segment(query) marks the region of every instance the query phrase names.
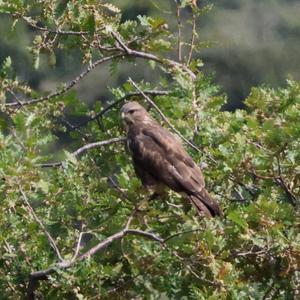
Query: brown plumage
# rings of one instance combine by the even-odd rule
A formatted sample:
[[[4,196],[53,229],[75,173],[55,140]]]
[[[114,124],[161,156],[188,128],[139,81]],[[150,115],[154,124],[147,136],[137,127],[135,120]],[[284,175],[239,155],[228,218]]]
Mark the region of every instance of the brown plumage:
[[[196,208],[200,214],[211,216],[221,215],[221,211],[218,204],[209,194],[206,190],[203,176],[200,169],[184,149],[180,141],[167,130],[160,126],[140,104],[136,102],[129,102],[124,104],[121,110],[121,114],[126,126],[128,147],[131,153],[136,175],[141,179],[142,183],[146,188],[156,190],[157,187],[166,186],[177,192],[184,193],[186,196]]]

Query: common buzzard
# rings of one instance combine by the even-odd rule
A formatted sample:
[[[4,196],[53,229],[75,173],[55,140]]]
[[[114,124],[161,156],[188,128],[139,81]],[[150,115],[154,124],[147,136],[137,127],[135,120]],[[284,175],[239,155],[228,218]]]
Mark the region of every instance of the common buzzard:
[[[219,205],[209,194],[205,188],[204,178],[200,169],[197,165],[184,149],[180,141],[167,130],[159,125],[150,115],[143,106],[136,102],[129,102],[124,104],[121,110],[121,114],[126,126],[128,147],[131,153],[134,167],[137,176],[141,179],[142,183],[146,188],[156,191],[164,185],[175,191],[184,194],[196,208],[199,214],[204,214],[210,217],[222,214]]]

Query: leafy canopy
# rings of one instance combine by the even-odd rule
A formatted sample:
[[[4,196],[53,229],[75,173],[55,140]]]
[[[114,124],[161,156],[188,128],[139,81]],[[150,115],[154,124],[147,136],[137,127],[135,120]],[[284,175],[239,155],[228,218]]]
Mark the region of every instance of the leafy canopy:
[[[300,83],[289,80],[285,88],[272,89],[265,87],[254,88],[245,102],[247,109],[233,112],[222,111],[226,98],[201,70],[202,62],[193,56],[202,46],[196,31],[197,18],[210,7],[198,8],[195,1],[179,1],[172,9],[180,22],[181,11],[190,14],[190,38],[184,39],[183,31],[168,25],[162,17],[138,16],[136,20],[123,20],[120,10],[114,4],[91,0],[69,1],[49,1],[0,1],[0,12],[11,16],[13,28],[20,23],[26,23],[34,32],[31,50],[36,68],[40,68],[40,58],[47,55],[51,65],[55,65],[57,52],[75,49],[81,51],[84,70],[68,83],[59,85],[56,90],[45,95],[21,82],[13,70],[13,63],[8,56],[0,69],[1,128],[0,141],[1,204],[0,211],[0,290],[3,298],[23,298],[26,293],[29,299],[138,299],[296,299],[299,294],[300,242],[299,204],[300,184]],[[196,161],[203,166],[208,189],[222,205],[225,215],[223,219],[200,219],[180,196],[170,192],[167,198],[148,202],[146,194],[134,174],[129,155],[123,146],[124,132],[119,116],[119,109],[125,99],[135,99],[150,107],[152,115],[163,123],[162,115],[150,104],[152,99],[168,121],[181,135],[188,150]],[[114,77],[124,61],[134,65],[145,61],[160,78],[159,83],[129,81],[111,91],[111,99],[108,104],[97,102],[90,108],[78,99],[73,87],[90,72],[106,63],[110,63],[110,71]],[[69,137],[61,144],[60,136]]]

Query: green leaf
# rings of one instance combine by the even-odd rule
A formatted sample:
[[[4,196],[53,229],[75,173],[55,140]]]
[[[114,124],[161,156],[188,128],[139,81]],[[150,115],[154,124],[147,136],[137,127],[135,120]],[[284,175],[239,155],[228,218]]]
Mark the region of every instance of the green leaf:
[[[245,219],[243,218],[242,213],[236,210],[229,212],[227,218],[232,221],[236,224],[240,226],[242,228],[246,230],[247,228],[248,230],[248,225]]]
[[[9,73],[11,69],[12,61],[10,56],[9,56],[7,57],[6,57],[3,63],[1,68],[0,75],[1,77],[5,77]]]
[[[37,183],[36,187],[41,189],[45,194],[47,194],[49,190],[49,183],[45,181],[42,179]]]

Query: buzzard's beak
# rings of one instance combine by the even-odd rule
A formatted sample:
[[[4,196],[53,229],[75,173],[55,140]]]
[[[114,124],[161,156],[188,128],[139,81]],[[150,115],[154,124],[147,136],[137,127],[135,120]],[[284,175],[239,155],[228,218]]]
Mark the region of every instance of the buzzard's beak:
[[[125,117],[125,113],[123,111],[121,114],[121,118],[124,119]]]

